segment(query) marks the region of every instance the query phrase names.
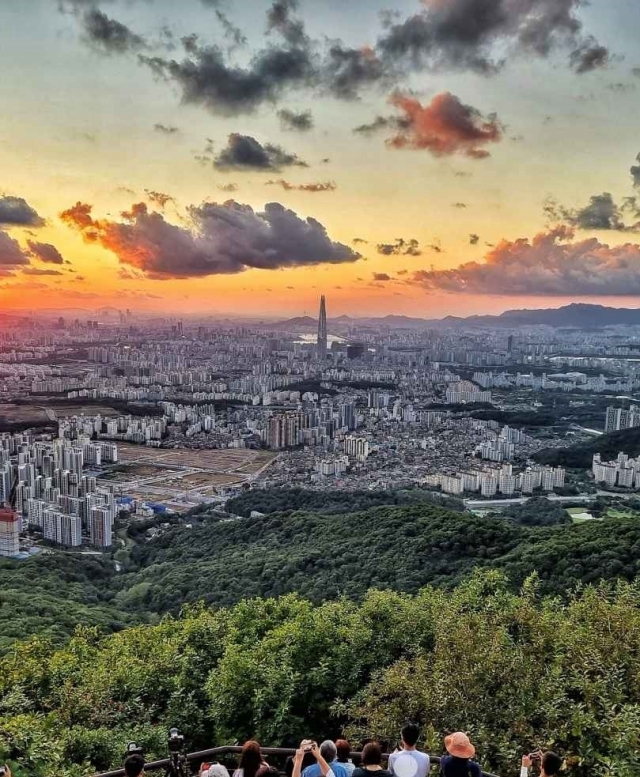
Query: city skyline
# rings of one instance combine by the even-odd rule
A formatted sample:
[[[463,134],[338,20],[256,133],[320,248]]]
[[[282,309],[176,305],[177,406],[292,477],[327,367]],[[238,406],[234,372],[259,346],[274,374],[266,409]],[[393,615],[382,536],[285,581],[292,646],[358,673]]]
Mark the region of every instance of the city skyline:
[[[314,313],[320,294],[330,295],[332,315],[375,316],[398,314],[427,318],[558,306],[577,301],[637,308],[640,291],[640,142],[637,138],[640,55],[634,33],[640,21],[640,9],[630,0],[615,3],[541,0],[526,5],[497,0],[485,14],[483,0],[355,0],[351,1],[257,0],[248,8],[223,0],[188,0],[178,9],[166,0],[36,0],[0,7],[0,23],[13,33],[0,54],[4,75],[0,93],[5,108],[0,195],[0,305],[6,310],[128,308],[147,314],[237,315],[246,311],[272,318]]]

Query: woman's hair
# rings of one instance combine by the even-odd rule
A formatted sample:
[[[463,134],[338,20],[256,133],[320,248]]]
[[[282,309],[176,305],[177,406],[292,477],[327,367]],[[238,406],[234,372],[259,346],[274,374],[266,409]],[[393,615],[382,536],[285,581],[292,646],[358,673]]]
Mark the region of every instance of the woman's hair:
[[[362,762],[363,766],[374,765],[380,765],[382,760],[382,752],[380,744],[377,742],[370,742],[364,746],[362,753]]]
[[[350,744],[347,740],[343,739],[338,739],[335,744],[336,744],[337,754],[337,758],[338,762],[344,763],[348,762],[351,750]]]
[[[243,771],[243,777],[255,777],[262,764],[262,756],[259,743],[255,741],[249,740],[244,744],[239,766]]]

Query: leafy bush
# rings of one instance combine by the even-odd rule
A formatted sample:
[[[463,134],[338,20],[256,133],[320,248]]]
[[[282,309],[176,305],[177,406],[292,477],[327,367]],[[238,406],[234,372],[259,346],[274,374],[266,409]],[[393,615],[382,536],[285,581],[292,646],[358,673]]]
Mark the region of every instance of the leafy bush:
[[[168,726],[177,724],[188,735],[190,748],[226,744],[254,735],[265,745],[291,745],[303,736],[335,736],[345,730],[356,744],[373,735],[387,745],[396,741],[399,728],[408,716],[422,722],[429,751],[440,753],[444,734],[457,729],[469,730],[484,767],[505,775],[516,772],[520,753],[535,746],[551,746],[568,756],[570,777],[637,777],[640,763],[640,585],[627,583],[585,589],[565,601],[541,596],[536,577],[528,579],[520,592],[513,592],[501,573],[480,571],[454,590],[427,588],[414,595],[370,590],[359,604],[343,599],[316,606],[294,594],[276,599],[242,601],[230,609],[213,611],[198,607],[186,610],[180,619],[166,618],[159,625],[134,627],[110,636],[101,636],[92,628],[81,627],[66,647],[56,650],[38,637],[20,645],[0,662],[0,757],[24,764],[23,775],[69,777],[118,765],[127,740],[143,742],[149,756],[161,755]]]

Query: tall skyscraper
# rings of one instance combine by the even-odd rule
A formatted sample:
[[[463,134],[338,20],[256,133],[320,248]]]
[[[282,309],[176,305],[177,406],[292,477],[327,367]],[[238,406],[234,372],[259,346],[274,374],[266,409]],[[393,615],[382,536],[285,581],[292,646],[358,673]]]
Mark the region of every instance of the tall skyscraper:
[[[320,301],[320,306],[318,323],[317,354],[318,361],[324,362],[326,360],[327,348],[327,330],[326,307],[325,296],[322,294]]]

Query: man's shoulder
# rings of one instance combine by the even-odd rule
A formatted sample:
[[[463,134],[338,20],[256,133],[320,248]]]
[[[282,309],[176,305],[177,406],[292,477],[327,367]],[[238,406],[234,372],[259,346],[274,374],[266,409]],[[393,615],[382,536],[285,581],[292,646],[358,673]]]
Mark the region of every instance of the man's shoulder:
[[[330,765],[330,767],[335,776],[336,777],[349,777],[350,771],[346,766],[337,761],[333,761]]]

